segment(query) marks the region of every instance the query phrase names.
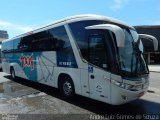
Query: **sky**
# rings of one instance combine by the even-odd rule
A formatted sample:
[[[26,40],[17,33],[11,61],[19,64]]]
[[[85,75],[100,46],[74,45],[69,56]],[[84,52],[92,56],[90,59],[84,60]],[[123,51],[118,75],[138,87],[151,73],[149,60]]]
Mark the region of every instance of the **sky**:
[[[118,19],[129,24],[130,25],[134,26],[135,25],[160,25],[160,0],[1,0],[0,3],[0,30],[6,30],[8,33],[10,38],[32,30],[39,27],[53,22],[56,20],[63,19],[63,18],[75,15],[84,14],[94,14],[107,16]]]

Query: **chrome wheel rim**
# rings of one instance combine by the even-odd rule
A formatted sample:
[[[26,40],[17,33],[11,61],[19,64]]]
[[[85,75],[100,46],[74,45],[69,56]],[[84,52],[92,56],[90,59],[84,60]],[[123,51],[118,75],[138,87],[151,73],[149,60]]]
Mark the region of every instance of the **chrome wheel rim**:
[[[70,82],[66,81],[63,85],[63,90],[65,95],[67,96],[71,95],[72,91],[72,86]]]

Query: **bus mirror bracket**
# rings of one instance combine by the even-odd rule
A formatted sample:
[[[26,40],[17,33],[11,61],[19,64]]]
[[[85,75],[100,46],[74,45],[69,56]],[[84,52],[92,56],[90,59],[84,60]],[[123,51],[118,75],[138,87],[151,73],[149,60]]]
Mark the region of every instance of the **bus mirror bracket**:
[[[114,33],[116,38],[117,46],[120,47],[124,47],[125,43],[125,35],[123,29],[116,25],[110,24],[98,24],[100,25],[96,25],[85,27],[85,29],[101,29],[105,30],[103,29],[108,30]]]
[[[153,42],[154,50],[155,51],[159,50],[158,49],[158,41],[154,36],[146,34],[139,34],[139,39],[137,42],[141,41],[140,40],[141,39],[148,40]]]

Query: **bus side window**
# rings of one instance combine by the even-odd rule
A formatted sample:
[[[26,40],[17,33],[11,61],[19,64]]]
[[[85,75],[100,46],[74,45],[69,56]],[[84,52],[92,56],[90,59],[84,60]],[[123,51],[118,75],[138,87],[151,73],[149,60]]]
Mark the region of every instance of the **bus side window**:
[[[63,50],[63,49],[65,42],[62,40],[57,40],[56,45],[56,50],[59,51]]]
[[[3,44],[2,42],[2,52],[6,52],[6,51],[7,47],[6,49],[7,46],[5,41]]]
[[[23,52],[27,52],[31,51],[31,46],[30,48],[31,45],[32,35],[28,35],[30,36],[26,36],[22,38],[21,39],[21,40],[17,47],[18,47],[19,51]]]
[[[58,66],[63,67],[70,67],[77,68],[77,62],[76,62],[72,47],[68,36],[66,30],[64,26],[58,26],[60,27],[53,28],[49,30],[49,33],[54,41],[55,45],[56,48],[55,48],[57,56],[57,62]]]
[[[49,30],[49,34],[53,35],[52,36],[53,41],[54,39],[55,48],[56,46],[56,51],[65,51],[63,52],[71,51],[69,53],[73,54],[73,53],[69,39],[65,29],[64,26],[60,26],[60,27],[53,28]]]
[[[105,43],[105,39],[104,35],[100,34],[92,34],[94,35],[90,35],[89,38],[89,62],[101,68],[106,69],[108,68],[107,61],[107,50],[105,46],[106,46]]]
[[[7,51],[8,52],[12,52],[13,48],[13,41],[10,41],[6,42],[7,47],[6,45]]]
[[[16,38],[13,42],[15,43],[13,43],[14,47],[14,51],[16,51],[20,50],[20,43],[21,39],[19,37],[17,40]]]
[[[49,51],[54,50],[54,43],[53,45],[51,36],[47,30],[45,31],[44,31],[34,34],[33,38],[32,43],[33,48],[37,50],[35,51]]]

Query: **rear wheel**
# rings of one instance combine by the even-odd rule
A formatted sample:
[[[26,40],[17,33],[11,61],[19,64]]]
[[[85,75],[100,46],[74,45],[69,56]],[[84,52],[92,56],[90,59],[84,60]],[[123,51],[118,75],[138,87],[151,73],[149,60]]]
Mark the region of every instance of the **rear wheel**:
[[[62,81],[61,82],[60,86],[60,90],[62,94],[65,98],[69,99],[73,97],[75,93],[75,90],[74,85],[71,78],[66,76],[64,76]]]
[[[13,80],[17,79],[16,78],[15,71],[13,67],[11,67],[10,72],[12,79]]]

